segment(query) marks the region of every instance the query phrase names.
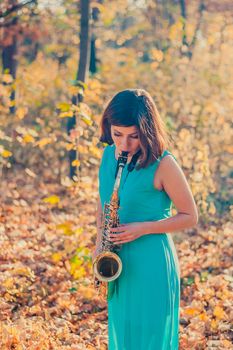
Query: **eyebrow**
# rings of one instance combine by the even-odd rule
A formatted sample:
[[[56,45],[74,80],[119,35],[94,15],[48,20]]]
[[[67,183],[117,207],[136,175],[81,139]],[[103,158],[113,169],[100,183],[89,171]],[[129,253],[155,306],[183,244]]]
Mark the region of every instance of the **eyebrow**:
[[[137,130],[136,132],[135,132],[131,134],[127,134],[131,136],[133,135],[138,134]],[[116,130],[113,130],[114,132],[118,132],[116,133],[122,134],[122,133]]]

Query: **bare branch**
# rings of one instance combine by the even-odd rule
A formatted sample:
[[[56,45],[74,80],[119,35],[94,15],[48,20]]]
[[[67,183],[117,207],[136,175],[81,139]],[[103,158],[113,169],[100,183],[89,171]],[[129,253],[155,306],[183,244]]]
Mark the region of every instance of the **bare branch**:
[[[8,9],[4,12],[0,11],[0,18],[4,18],[11,14],[12,13],[19,10],[20,9],[31,3],[33,3],[37,4],[37,0],[26,0],[21,3],[15,5]]]

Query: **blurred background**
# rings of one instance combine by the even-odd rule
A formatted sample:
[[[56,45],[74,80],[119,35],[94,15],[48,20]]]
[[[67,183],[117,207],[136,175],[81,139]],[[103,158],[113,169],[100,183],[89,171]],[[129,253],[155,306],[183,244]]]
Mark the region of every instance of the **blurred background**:
[[[1,314],[0,343],[3,349],[37,349],[38,344],[45,349],[107,349],[107,318],[106,303],[97,297],[92,287],[91,252],[94,246],[96,231],[95,209],[98,192],[98,169],[104,144],[99,142],[99,122],[106,103],[117,91],[129,88],[144,88],[151,94],[172,138],[171,152],[175,155],[187,178],[198,206],[199,224],[196,228],[172,235],[175,241],[181,268],[181,292],[180,349],[227,349],[231,347],[230,322],[233,318],[229,300],[232,295],[232,181],[232,155],[233,69],[233,3],[229,0],[95,0],[77,1],[65,0],[0,0],[0,153],[1,195],[0,229],[1,237],[0,255],[1,269],[0,306]]]

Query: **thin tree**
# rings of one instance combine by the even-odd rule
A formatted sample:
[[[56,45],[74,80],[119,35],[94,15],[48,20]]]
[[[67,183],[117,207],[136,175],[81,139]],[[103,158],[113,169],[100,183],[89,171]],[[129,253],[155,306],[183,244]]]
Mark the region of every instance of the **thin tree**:
[[[180,7],[182,19],[183,19],[183,28],[182,41],[182,45],[187,49],[182,51],[182,48],[181,51],[182,55],[188,56],[190,60],[192,57],[194,47],[196,43],[197,38],[197,34],[200,28],[202,22],[203,12],[206,8],[204,2],[204,0],[200,0],[198,8],[198,18],[194,34],[192,38],[191,42],[188,42],[187,37],[187,33],[186,24],[187,20],[186,1],[184,0],[179,0]]]
[[[89,70],[91,74],[95,74],[97,71],[98,70],[97,63],[101,61],[97,58],[96,49],[96,41],[97,37],[95,32],[96,26],[97,23],[99,19],[99,15],[100,11],[98,7],[99,6],[93,6],[92,11],[92,27],[91,34],[90,53],[90,65]],[[103,1],[104,0],[97,0],[96,3],[102,5]]]
[[[29,4],[34,3],[36,4],[37,0],[31,0],[19,2],[18,0],[8,0],[8,6],[3,12],[0,8],[0,18],[4,19],[1,24],[3,35],[2,34],[3,39],[0,45],[1,50],[2,48],[2,71],[8,73],[12,76],[15,81],[16,75],[18,62],[17,57],[18,46],[17,37],[19,17],[18,16],[18,11]],[[10,112],[13,113],[15,112],[15,89],[12,89],[10,97],[11,103]]]
[[[78,94],[72,96],[72,104],[78,106],[81,101],[82,103],[84,93],[86,77],[88,72],[90,59],[89,57],[90,51],[89,46],[90,48],[89,33],[89,22],[90,4],[89,0],[81,0],[80,5],[81,15],[80,38],[80,45],[79,54],[80,52],[78,69],[76,77],[76,86],[80,86],[80,90]],[[69,150],[69,174],[71,179],[74,179],[74,177],[77,173],[77,166],[72,163],[76,160],[78,155],[76,150]],[[68,118],[67,127],[67,132],[69,136],[72,131],[76,127],[77,123],[75,112],[72,118]]]

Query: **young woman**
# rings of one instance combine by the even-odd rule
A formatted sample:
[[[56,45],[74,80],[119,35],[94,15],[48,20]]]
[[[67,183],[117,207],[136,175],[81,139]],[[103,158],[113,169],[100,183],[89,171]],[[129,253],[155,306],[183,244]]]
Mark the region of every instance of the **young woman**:
[[[198,220],[197,209],[191,191],[184,174],[172,153],[168,151],[169,142],[167,134],[154,102],[149,93],[142,89],[127,89],[116,94],[108,104],[102,116],[100,141],[108,144],[104,150],[99,171],[99,192],[100,196],[97,208],[97,233],[96,247],[93,253],[93,260],[96,255],[101,238],[101,214],[105,202],[109,202],[113,190],[118,154],[122,151],[129,151],[128,163],[139,150],[140,155],[133,171],[129,172],[126,164],[123,171],[119,190],[120,204],[119,212],[120,227],[112,229],[111,239],[113,243],[122,245],[118,254],[122,261],[123,269],[120,276],[108,285],[114,291],[108,299],[108,322],[109,350],[178,350],[179,336],[180,273],[177,253],[171,235],[167,233],[191,227],[197,224]],[[171,217],[171,201],[177,209],[177,214]]]

